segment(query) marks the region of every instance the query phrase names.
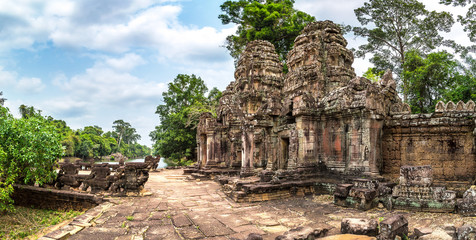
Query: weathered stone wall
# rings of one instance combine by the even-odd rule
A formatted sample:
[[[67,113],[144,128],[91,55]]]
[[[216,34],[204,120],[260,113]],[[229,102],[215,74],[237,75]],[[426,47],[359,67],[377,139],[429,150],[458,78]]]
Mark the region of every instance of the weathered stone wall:
[[[15,185],[14,188],[14,192],[12,197],[16,205],[31,207],[32,206],[44,209],[63,209],[67,210],[71,209],[81,211],[94,207],[102,202],[102,198],[92,194],[74,192],[43,188],[31,186]]]
[[[406,165],[418,166],[425,165],[429,165],[433,168],[434,178],[437,180],[452,181],[474,181],[476,169],[476,162],[475,127],[476,113],[474,108],[474,104],[471,100],[468,104],[459,103],[460,108],[456,110],[456,104],[449,102],[448,104],[438,103],[435,113],[429,114],[414,114],[394,115],[385,122],[382,145],[383,159],[383,164],[382,173],[397,176],[401,166]]]

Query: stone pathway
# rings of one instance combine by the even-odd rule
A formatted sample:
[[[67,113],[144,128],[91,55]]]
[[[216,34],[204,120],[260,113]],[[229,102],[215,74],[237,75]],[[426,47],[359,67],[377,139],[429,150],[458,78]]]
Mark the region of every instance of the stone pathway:
[[[257,203],[236,203],[227,198],[221,191],[218,183],[211,181],[189,181],[182,174],[182,170],[167,170],[151,173],[145,188],[153,194],[145,197],[110,198],[109,201],[89,210],[59,230],[50,233],[44,236],[42,240],[62,239],[71,235],[69,239],[172,239],[244,239],[251,233],[262,234],[264,239],[274,239],[288,230],[296,227],[305,225],[315,228],[330,228],[330,234],[337,234],[340,230],[341,219],[346,217],[384,218],[396,213],[389,212],[383,209],[378,209],[365,212],[333,206],[331,197],[290,198],[282,200]],[[469,218],[463,218],[458,215],[450,214],[441,214],[400,212],[409,219],[410,228],[424,224],[429,227],[447,222],[457,224],[461,224],[476,220]]]

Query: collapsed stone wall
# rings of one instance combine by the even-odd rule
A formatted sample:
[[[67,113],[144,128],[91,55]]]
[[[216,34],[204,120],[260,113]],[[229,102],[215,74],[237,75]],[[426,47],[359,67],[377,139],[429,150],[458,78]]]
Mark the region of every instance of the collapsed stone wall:
[[[408,165],[418,166],[425,165],[431,165],[436,180],[447,181],[457,181],[474,182],[476,169],[476,152],[475,137],[476,117],[475,106],[474,102],[470,101],[464,105],[463,101],[456,104],[449,102],[446,104],[439,102],[436,107],[435,112],[430,114],[397,114],[386,120],[383,130],[382,145],[383,160],[382,173],[392,176],[397,176],[401,166]]]

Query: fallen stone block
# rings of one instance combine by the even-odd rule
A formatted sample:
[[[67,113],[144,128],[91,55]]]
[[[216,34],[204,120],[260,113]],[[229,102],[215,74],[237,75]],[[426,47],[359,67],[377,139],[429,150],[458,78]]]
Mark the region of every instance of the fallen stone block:
[[[417,238],[422,237],[422,236],[431,234],[434,231],[430,228],[414,228],[414,236]]]
[[[302,226],[290,230],[286,232],[282,235],[278,236],[275,240],[293,240],[310,239],[308,240],[320,238],[326,236],[327,233],[329,229],[325,228],[313,228],[306,226]]]
[[[373,236],[377,236],[378,232],[378,222],[375,220],[364,219],[352,218],[344,218],[341,223],[341,233],[344,234],[348,233],[349,234],[364,235]]]
[[[353,184],[337,184],[334,193],[335,196],[343,197],[347,197],[351,188],[352,188]]]
[[[393,240],[397,236],[404,238],[408,237],[408,222],[404,216],[402,215],[395,215],[391,217],[384,220],[380,223],[380,233],[378,237],[378,239],[383,240]]]
[[[250,233],[246,239],[244,240],[263,240],[263,236],[262,238],[261,234],[254,233]]]
[[[453,240],[453,237],[449,235],[446,231],[438,228],[430,234],[425,235],[418,237],[417,238],[417,239],[426,240],[437,240],[435,239],[442,240]]]
[[[475,240],[476,238],[476,229],[474,226],[470,225],[463,225],[457,229],[457,239],[460,240]]]

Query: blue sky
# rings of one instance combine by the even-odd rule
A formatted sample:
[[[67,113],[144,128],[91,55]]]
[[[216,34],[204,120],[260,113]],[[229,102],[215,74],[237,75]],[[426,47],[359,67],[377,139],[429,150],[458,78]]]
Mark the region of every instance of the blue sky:
[[[156,106],[161,103],[161,93],[167,90],[167,84],[178,74],[194,74],[201,77],[210,89],[215,86],[223,90],[233,78],[233,60],[223,46],[226,36],[235,33],[235,26],[223,25],[217,17],[221,12],[219,6],[224,0],[36,0],[1,0],[0,5],[0,89],[7,100],[5,104],[15,115],[20,104],[30,105],[42,110],[43,114],[64,120],[75,130],[90,125],[99,125],[106,131],[111,130],[112,122],[118,119],[130,122],[142,136],[141,143],[151,145],[148,134],[159,124],[158,116],[154,114]],[[319,20],[329,19],[339,23],[357,25],[353,10],[363,4],[364,0],[296,0],[295,7],[314,16]],[[356,59],[353,66],[359,76],[370,66],[366,60]],[[425,1],[429,9],[451,9],[458,14],[459,9],[440,6],[431,0]],[[347,36],[349,47],[356,47],[363,41]],[[456,25],[452,37],[467,39]]]

